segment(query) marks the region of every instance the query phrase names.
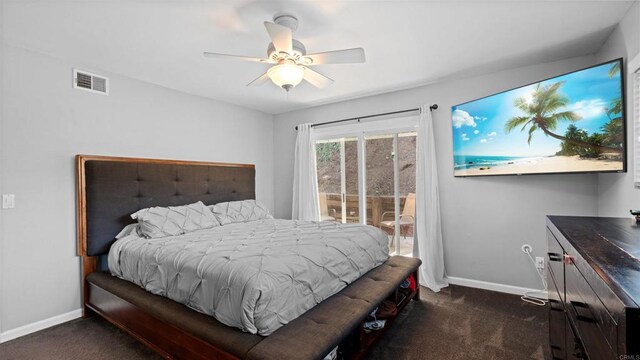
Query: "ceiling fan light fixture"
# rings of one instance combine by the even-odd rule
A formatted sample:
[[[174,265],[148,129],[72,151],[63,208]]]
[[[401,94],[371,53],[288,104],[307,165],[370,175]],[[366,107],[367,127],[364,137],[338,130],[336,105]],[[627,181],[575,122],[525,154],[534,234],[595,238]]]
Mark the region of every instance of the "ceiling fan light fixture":
[[[304,69],[296,64],[287,62],[271,67],[267,72],[268,77],[270,78],[273,83],[287,91],[296,86],[303,80],[304,76]]]
[[[310,66],[328,64],[365,63],[364,48],[354,48],[313,53],[308,54],[303,43],[293,38],[293,32],[298,28],[298,21],[295,16],[284,13],[274,15],[274,22],[265,21],[264,25],[271,41],[267,47],[267,58],[263,59],[255,57],[219,53],[205,52],[204,56],[212,58],[235,59],[264,63],[274,65],[257,78],[246,85],[250,87],[262,85],[270,80],[279,87],[288,92],[303,80],[318,88],[325,88],[332,84],[334,80],[312,69]]]

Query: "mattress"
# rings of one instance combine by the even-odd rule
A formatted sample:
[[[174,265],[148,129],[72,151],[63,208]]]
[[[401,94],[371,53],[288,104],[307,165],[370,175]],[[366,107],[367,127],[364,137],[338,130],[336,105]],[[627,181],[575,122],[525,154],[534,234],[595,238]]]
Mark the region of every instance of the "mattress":
[[[388,236],[377,228],[365,225],[328,222],[311,222],[269,219],[244,223],[231,224],[181,235],[154,239],[145,239],[133,234],[120,239],[113,244],[109,253],[109,269],[113,275],[136,284],[152,293],[167,297],[213,317],[226,325],[239,328],[247,332],[266,336],[340,290],[370,270],[385,262],[388,257]]]

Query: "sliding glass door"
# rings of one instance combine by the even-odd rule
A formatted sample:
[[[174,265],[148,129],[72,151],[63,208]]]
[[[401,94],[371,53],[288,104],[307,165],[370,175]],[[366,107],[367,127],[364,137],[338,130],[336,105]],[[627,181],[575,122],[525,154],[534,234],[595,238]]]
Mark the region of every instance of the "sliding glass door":
[[[413,244],[415,215],[416,135],[415,131],[378,131],[374,133],[356,132],[349,136],[318,140],[316,145],[318,181],[321,213],[323,221],[354,222],[372,225],[381,229],[389,236],[389,253],[409,256],[413,254]]]
[[[358,179],[358,137],[343,137],[335,139],[322,140],[316,141],[316,152],[319,199],[321,217],[323,221],[353,222],[360,223],[359,210]]]
[[[413,254],[414,250],[415,207],[416,171],[416,159],[417,133],[413,132],[397,134],[397,153],[396,172],[398,176],[398,184],[396,192],[397,197],[396,204],[398,205],[396,213],[400,212],[397,221],[398,226],[396,236],[396,246],[395,253],[403,255]]]

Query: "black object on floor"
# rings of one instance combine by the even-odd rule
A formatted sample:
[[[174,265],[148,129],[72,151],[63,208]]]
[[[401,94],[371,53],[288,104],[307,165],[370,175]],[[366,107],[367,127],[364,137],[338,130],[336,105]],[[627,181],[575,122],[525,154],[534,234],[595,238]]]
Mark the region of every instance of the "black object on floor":
[[[412,301],[399,316],[388,333],[371,350],[368,358],[372,360],[392,359],[396,360],[407,359],[548,359],[548,338],[547,309],[522,302],[518,296],[458,286],[451,286],[436,294],[423,288],[421,292],[422,301]],[[161,359],[155,353],[128,335],[97,316],[84,319],[79,319],[13,340],[0,345],[0,360],[26,359]]]

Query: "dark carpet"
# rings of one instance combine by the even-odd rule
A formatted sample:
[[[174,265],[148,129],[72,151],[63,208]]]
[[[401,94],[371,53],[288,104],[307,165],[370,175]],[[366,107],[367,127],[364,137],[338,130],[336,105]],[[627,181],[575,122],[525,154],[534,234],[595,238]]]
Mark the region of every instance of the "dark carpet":
[[[459,286],[451,286],[435,293],[423,288],[421,292],[422,301],[409,303],[382,340],[371,349],[368,359],[373,360],[392,359],[396,360],[407,359],[550,359],[548,336],[548,308],[533,305],[522,301],[519,296]]]
[[[372,348],[368,360],[395,359],[548,359],[548,329],[546,308],[525,303],[517,296],[458,286],[452,286],[437,293],[422,289],[422,301],[411,302],[395,322],[392,329]],[[0,359],[160,359],[157,355],[120,330],[95,315],[86,319],[79,319],[13,340],[0,345]]]

